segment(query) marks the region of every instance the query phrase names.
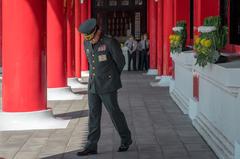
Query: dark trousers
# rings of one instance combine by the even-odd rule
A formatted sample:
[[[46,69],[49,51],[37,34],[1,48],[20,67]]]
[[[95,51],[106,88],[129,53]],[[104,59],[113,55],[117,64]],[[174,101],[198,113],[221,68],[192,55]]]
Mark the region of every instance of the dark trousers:
[[[148,61],[147,65],[149,69],[150,67],[150,55],[147,55],[147,63]]]
[[[131,55],[130,52],[128,52],[128,71],[132,70],[131,69],[131,61],[133,61],[133,68],[136,72],[137,69],[136,68],[136,52],[133,52]]]
[[[120,109],[118,103],[117,96],[117,92],[113,92],[104,94],[94,94],[90,92],[88,93],[89,111],[89,128],[88,141],[86,147],[87,148],[93,150],[97,150],[97,144],[99,140],[100,136],[100,130],[101,126],[100,125],[101,121],[102,107],[102,103],[104,104],[110,116],[113,123],[121,138],[121,142],[124,143],[128,143],[131,139],[131,133],[128,127],[125,117],[123,113]]]
[[[149,67],[148,61],[149,63],[147,51],[144,50],[142,51],[141,52],[142,59],[140,60],[142,60],[141,65],[141,70],[145,69],[147,71]]]
[[[142,59],[143,57],[141,52],[139,50],[138,55],[138,70],[142,70]]]

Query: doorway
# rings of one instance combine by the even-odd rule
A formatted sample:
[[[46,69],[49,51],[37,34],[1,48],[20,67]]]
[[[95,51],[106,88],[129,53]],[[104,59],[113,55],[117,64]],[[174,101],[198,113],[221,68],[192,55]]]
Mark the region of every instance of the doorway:
[[[137,41],[141,39],[141,35],[147,32],[147,1],[145,0],[93,0],[92,9],[92,14],[94,18],[96,18],[99,25],[106,35],[116,38],[120,42],[124,42],[127,38],[130,35],[134,35]]]
[[[235,44],[240,45],[240,1],[238,0],[231,0],[230,3],[230,42],[231,44]]]

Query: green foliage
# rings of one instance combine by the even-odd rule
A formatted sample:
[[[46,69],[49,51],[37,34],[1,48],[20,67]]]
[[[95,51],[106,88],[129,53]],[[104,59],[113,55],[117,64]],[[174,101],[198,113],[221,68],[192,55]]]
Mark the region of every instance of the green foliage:
[[[197,64],[202,67],[203,67],[207,65],[209,63],[215,63],[219,57],[220,55],[220,50],[224,48],[226,45],[227,41],[228,29],[226,26],[222,26],[221,18],[218,16],[213,16],[205,18],[204,22],[204,26],[213,26],[217,29],[215,31],[207,33],[201,33],[200,37],[196,38],[194,44],[194,48],[197,53],[197,57],[196,66]],[[208,46],[206,41],[211,41],[211,45]]]
[[[181,34],[177,33],[173,34],[171,34],[169,38],[170,40],[170,49],[172,53],[181,53],[182,51],[182,41]]]
[[[216,50],[220,51],[222,49],[226,46],[227,42],[228,28],[229,27],[223,26],[222,27],[221,17],[219,16],[213,16],[205,18],[204,22],[204,26],[214,26],[216,27],[216,31],[214,31],[213,37],[216,48]]]
[[[174,31],[173,34],[171,34],[169,38],[170,40],[170,49],[172,53],[181,53],[183,49],[184,49],[186,45],[187,33],[186,25],[186,21],[178,21],[176,27],[180,27],[184,28],[180,31]]]
[[[181,34],[182,40],[182,48],[184,49],[186,47],[187,35],[187,25],[186,21],[182,20],[184,21],[178,21],[176,25],[178,27],[183,27],[183,29],[180,34]]]

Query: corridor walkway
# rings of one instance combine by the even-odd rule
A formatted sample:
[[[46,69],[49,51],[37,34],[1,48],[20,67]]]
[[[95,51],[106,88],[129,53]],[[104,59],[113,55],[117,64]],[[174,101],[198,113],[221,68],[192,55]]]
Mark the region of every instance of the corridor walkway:
[[[0,157],[8,159],[14,158],[17,159],[33,159],[37,158],[48,159],[106,159],[216,159],[214,154],[205,142],[191,125],[191,122],[187,115],[183,115],[176,105],[171,99],[168,92],[168,88],[152,88],[149,84],[153,77],[145,76],[140,73],[123,73],[122,81],[124,87],[119,92],[119,102],[122,109],[125,114],[134,138],[134,144],[127,153],[120,153],[116,152],[120,141],[118,135],[113,126],[104,108],[102,119],[102,135],[99,144],[99,154],[94,156],[80,158],[75,155],[78,150],[83,146],[86,140],[87,130],[87,96],[81,101],[59,101],[49,102],[49,106],[53,108],[55,113],[60,117],[71,118],[71,122],[66,129],[56,130],[25,131],[17,132],[0,132]]]

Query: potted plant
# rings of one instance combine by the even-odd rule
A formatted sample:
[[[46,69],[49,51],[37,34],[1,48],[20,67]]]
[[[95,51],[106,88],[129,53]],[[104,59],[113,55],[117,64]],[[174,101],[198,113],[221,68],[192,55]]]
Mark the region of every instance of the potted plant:
[[[173,32],[174,33],[169,36],[170,42],[170,49],[172,53],[180,53],[184,50],[185,50],[187,35],[186,25],[186,21],[178,21],[176,27],[175,27],[172,28]]]
[[[202,67],[206,66],[209,63],[214,63],[223,62],[227,60],[226,57],[222,56],[221,57],[220,50],[224,48],[227,42],[227,38],[228,28],[224,26],[222,26],[221,19],[218,15],[213,17],[209,17],[204,20],[204,26],[202,26],[198,28],[198,33],[199,31],[200,35],[195,37],[194,45],[194,49],[196,53],[196,65],[198,65]]]

